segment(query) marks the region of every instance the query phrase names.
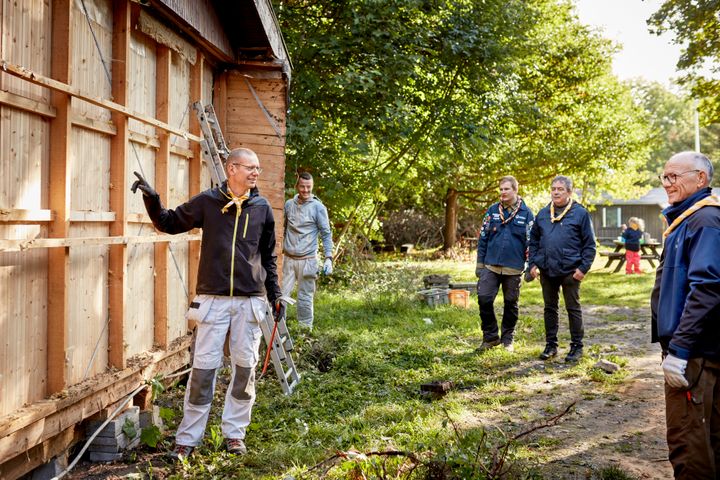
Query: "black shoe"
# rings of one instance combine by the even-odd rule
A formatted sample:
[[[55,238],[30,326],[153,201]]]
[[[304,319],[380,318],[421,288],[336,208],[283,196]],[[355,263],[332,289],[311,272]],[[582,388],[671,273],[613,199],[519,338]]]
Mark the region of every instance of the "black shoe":
[[[181,461],[189,458],[193,454],[194,447],[182,445],[176,445],[173,451],[168,454],[169,459],[172,461]]]
[[[570,351],[565,358],[565,362],[570,363],[574,363],[578,361],[582,358],[583,354],[583,347],[576,345],[571,345]]]
[[[552,345],[547,344],[543,352],[540,354],[539,359],[543,360],[547,360],[552,357],[555,357],[557,354],[557,347]]]
[[[501,344],[500,339],[495,339],[497,340],[487,341],[483,341],[481,345],[475,350],[477,353],[481,353],[499,345]]]

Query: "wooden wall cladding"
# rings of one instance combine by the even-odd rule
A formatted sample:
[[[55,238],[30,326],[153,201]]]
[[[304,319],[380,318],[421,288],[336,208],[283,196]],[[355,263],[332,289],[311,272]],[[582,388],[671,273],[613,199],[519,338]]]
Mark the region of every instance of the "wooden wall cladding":
[[[141,195],[128,191],[138,170],[159,190],[165,205],[172,208],[210,186],[210,172],[198,154],[199,130],[190,103],[197,100],[217,105],[229,145],[256,150],[264,169],[260,182],[261,191],[273,204],[280,241],[284,192],[285,98],[287,84],[279,72],[239,65],[237,70],[220,76],[199,45],[193,60],[134,27],[132,11],[143,7],[129,0],[85,0],[87,15],[76,0],[0,0],[0,61],[7,62],[0,72],[0,306],[0,452],[0,478],[9,464],[14,472],[27,471],[74,440],[70,425],[87,418],[135,389],[143,376],[171,371],[186,362],[189,340],[184,315],[194,291],[199,253],[199,231],[175,237],[156,233],[145,212]]]

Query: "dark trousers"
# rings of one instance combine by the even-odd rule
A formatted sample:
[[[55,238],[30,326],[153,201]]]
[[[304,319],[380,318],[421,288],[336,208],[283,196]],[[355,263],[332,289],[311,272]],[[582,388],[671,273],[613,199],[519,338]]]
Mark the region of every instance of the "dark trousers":
[[[481,271],[477,286],[478,302],[480,311],[481,325],[483,333],[483,340],[487,342],[498,340],[498,326],[494,308],[494,302],[500,286],[502,286],[504,305],[500,339],[505,344],[513,343],[514,331],[518,318],[518,304],[521,281],[521,275],[505,275],[494,273],[486,268]]]
[[[557,347],[558,343],[557,337],[559,320],[559,292],[561,288],[568,316],[571,338],[571,344],[582,348],[584,333],[579,293],[580,293],[580,281],[574,279],[572,274],[560,277],[551,277],[540,275],[544,304],[544,319],[547,344]]]
[[[667,440],[669,452],[669,459],[672,465],[676,479],[711,480],[720,480],[720,362],[697,358],[689,360],[685,375],[691,387],[689,391],[684,388],[678,389],[665,385]]]

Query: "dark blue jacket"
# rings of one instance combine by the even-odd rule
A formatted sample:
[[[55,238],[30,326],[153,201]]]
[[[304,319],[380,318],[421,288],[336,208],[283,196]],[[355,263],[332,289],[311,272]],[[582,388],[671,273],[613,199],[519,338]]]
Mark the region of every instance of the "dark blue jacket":
[[[534,215],[521,199],[521,204],[517,213],[513,219],[503,224],[500,218],[499,210],[502,206],[499,202],[489,207],[484,217],[478,243],[477,262],[481,264],[513,268],[519,270],[524,270],[527,252],[528,233],[533,223]],[[509,218],[512,210],[503,209],[505,219]]]
[[[630,228],[626,228],[622,233],[622,237],[625,241],[625,250],[636,252],[640,250],[640,241],[643,235],[642,231]]]
[[[543,275],[553,277],[564,276],[573,273],[577,268],[585,274],[589,270],[595,257],[596,251],[595,237],[589,213],[581,204],[574,202],[567,214],[560,221],[552,223],[550,217],[550,204],[539,211],[530,233],[529,248],[529,268],[536,265]]]
[[[667,236],[661,258],[661,264],[656,273],[656,279],[651,302],[652,310],[653,342],[660,341],[663,347],[676,357],[684,359],[699,357],[720,360],[720,208],[713,206],[705,206],[688,217]],[[710,195],[710,189],[706,188],[696,193],[678,204],[666,208],[663,212],[669,223],[698,201]]]

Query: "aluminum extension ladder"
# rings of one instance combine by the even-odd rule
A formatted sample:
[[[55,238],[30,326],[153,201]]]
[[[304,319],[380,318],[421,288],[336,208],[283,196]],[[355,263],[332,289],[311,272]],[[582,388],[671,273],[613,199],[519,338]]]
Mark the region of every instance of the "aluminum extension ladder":
[[[293,344],[284,317],[278,322],[276,334],[272,346],[270,344],[275,321],[268,306],[265,318],[260,324],[267,347],[271,349],[270,358],[284,394],[289,396],[299,383],[300,378],[292,357]],[[212,103],[203,107],[201,102],[194,102],[192,106],[197,116],[204,137],[200,144],[204,160],[210,165],[212,180],[217,187],[226,180],[224,165],[230,152],[225,142]],[[295,304],[293,298],[281,297],[286,304]]]
[[[300,382],[300,377],[292,357],[293,343],[288,330],[284,316],[277,323],[277,330],[272,345],[270,343],[275,322],[269,307],[268,307],[264,321],[260,322],[261,327],[267,348],[271,348],[270,358],[284,394],[289,396]],[[295,304],[294,300],[287,297],[282,297],[281,300],[288,304]]]
[[[226,179],[224,164],[229,155],[230,151],[226,144],[223,136],[212,104],[204,106],[199,101],[193,103],[192,106],[197,116],[203,135],[203,139],[200,143],[203,159],[209,164],[211,172],[213,187],[221,185]]]

